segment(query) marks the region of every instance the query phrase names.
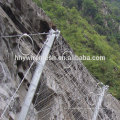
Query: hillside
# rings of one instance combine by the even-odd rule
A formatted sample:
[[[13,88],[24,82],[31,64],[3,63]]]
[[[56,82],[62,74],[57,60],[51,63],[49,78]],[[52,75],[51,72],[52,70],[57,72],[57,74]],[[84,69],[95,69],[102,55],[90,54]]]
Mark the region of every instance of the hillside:
[[[38,3],[37,4],[45,10],[48,16],[52,19],[55,24],[62,32],[63,37],[67,40],[69,44],[77,55],[79,56],[84,55],[89,56],[87,55],[94,56],[105,56],[107,60],[103,61],[83,61],[84,64],[95,77],[100,80],[105,84],[109,85],[110,87],[110,91],[114,96],[120,100],[120,93],[119,95],[120,87],[120,1],[118,0],[117,1],[111,0],[79,0],[45,0],[40,2],[39,0],[33,0]]]
[[[97,81],[84,65],[88,65],[95,75],[99,77],[100,76],[105,79],[105,71],[103,68],[103,74],[98,67],[109,68],[115,66],[119,68],[119,64],[117,60],[119,57],[117,46],[115,53],[115,48],[111,45],[108,42],[105,35],[101,35],[97,32],[92,24],[88,22],[86,16],[82,15],[77,6],[71,9],[67,7],[68,3],[64,3],[60,1],[58,3],[41,2],[36,1],[38,5],[44,7],[44,10],[36,4],[31,0],[1,0],[0,3],[0,120],[119,120],[120,116],[120,101],[118,100],[108,91],[109,87],[105,85],[98,80]],[[83,53],[89,55],[106,55],[109,63],[99,61],[94,63],[95,64],[83,60],[84,64],[80,60],[71,60],[71,64],[68,68],[66,65],[69,65],[68,61],[58,60],[53,59],[47,60],[45,59],[48,55],[56,57],[62,56],[66,51],[71,51],[71,55],[75,56],[75,53],[79,55]],[[113,85],[110,90],[115,95],[119,97],[117,90],[115,90]],[[58,29],[57,31],[55,28],[54,21],[62,31],[61,35]],[[45,14],[45,8],[50,17],[54,17],[52,22],[49,17]],[[114,76],[111,73],[111,68],[107,75]],[[109,51],[112,52],[112,57],[108,56],[110,55]],[[40,57],[45,57],[44,59],[40,59]],[[72,47],[75,51],[73,53]],[[65,56],[69,56],[66,53]],[[117,89],[120,87],[118,85]],[[111,81],[113,80],[111,77]]]

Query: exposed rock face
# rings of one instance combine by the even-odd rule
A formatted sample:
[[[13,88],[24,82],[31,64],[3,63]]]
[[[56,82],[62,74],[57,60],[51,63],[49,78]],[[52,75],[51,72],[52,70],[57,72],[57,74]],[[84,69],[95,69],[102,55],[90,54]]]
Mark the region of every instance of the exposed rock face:
[[[118,29],[119,29],[120,32],[120,24]]]
[[[102,4],[103,8],[101,9],[103,14],[104,15],[108,15],[109,11],[108,13],[108,9],[105,3],[103,2]]]
[[[45,67],[37,89],[36,94],[33,100],[33,103],[27,117],[27,120],[91,120],[93,116],[95,107],[97,104],[100,95],[102,91],[101,86],[95,79],[94,77],[90,75],[88,71],[80,61],[73,61],[70,67],[66,69],[65,64],[63,61],[56,61],[52,60],[47,62]],[[44,11],[36,6],[31,0],[0,0],[0,36],[7,35],[12,35],[25,33],[29,33],[48,32],[51,27],[52,27],[52,23],[50,19],[46,16]],[[15,55],[21,55],[18,49],[18,37],[14,37],[12,38],[0,38],[0,116],[5,108],[5,107],[14,93],[21,81],[24,77],[27,70],[31,66],[32,61],[19,61],[15,60]],[[15,96],[14,102],[13,100],[5,113],[4,118],[6,120],[17,120],[26,94],[32,78],[36,65],[34,64],[29,73],[26,77],[20,88]],[[117,100],[110,94],[106,92],[104,98],[101,108],[99,110],[98,120],[119,120],[120,116],[120,102]],[[70,47],[62,37],[60,37],[59,40],[55,40],[54,44],[50,53],[50,55],[60,56],[66,51],[72,51]],[[36,56],[42,45],[45,40],[46,36],[32,36],[34,43],[34,50],[30,53]],[[29,46],[28,42],[23,43],[28,45],[28,49],[30,50],[31,44]]]

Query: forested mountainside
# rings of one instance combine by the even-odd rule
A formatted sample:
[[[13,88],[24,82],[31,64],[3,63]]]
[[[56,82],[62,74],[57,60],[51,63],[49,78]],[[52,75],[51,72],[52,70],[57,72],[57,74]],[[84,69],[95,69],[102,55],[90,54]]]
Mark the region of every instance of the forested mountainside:
[[[105,84],[109,85],[110,87],[110,91],[116,98],[120,100],[120,92],[119,94],[120,88],[120,0],[42,0],[32,0],[35,2],[46,11],[47,14],[62,32],[63,37],[67,40],[69,44],[77,55],[79,56],[84,55],[89,56],[87,55],[94,56],[105,56],[107,60],[103,61],[83,61],[84,64],[95,77],[100,80]]]

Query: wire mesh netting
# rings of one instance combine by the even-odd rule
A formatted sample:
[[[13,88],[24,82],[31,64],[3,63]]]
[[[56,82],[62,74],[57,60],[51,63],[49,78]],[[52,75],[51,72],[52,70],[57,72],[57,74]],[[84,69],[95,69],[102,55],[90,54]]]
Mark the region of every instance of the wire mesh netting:
[[[50,60],[48,60],[44,68],[37,90],[29,110],[26,120],[81,120],[93,120],[93,117],[96,112],[98,112],[97,119],[100,120],[119,120],[120,114],[120,113],[116,112],[118,111],[117,103],[115,99],[107,92],[107,90],[103,93],[103,89],[104,85],[99,81],[94,78],[83,65],[80,60],[60,60],[59,57],[61,56],[67,58],[71,57],[71,55],[74,55],[72,51],[67,44],[63,39],[62,37],[59,37],[59,39],[56,39],[51,50],[50,55]],[[10,89],[9,84],[4,84],[4,86],[2,86],[2,83],[6,77],[4,68],[3,67],[1,62],[0,64],[0,75],[2,79],[0,79],[1,85],[0,83],[0,87],[6,88],[9,91],[10,95],[5,95],[8,97],[0,96],[0,101],[2,102],[3,108],[11,101],[4,115],[4,119],[7,119],[8,115],[8,113],[12,115],[11,116],[15,117],[12,113],[16,114],[21,111],[20,107],[15,107],[18,106],[23,105],[24,99],[27,92],[26,90],[26,86],[24,84],[18,85],[18,89]],[[98,104],[100,97],[103,94],[104,94],[101,102],[101,106],[97,110],[95,106],[99,106]],[[25,90],[26,91],[23,95],[21,92]],[[32,64],[28,67],[32,68]],[[36,41],[39,41],[35,36]],[[30,70],[29,68],[27,73],[27,75]],[[3,111],[0,111],[1,114],[3,114]],[[41,44],[42,47],[45,44]],[[23,80],[20,81],[24,81],[24,78]],[[38,51],[37,48],[36,51]],[[35,52],[38,53],[40,52]]]

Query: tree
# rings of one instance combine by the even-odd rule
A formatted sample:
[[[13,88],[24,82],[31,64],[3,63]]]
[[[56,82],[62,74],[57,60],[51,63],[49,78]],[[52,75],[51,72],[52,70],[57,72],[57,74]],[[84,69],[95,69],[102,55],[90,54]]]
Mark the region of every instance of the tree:
[[[96,16],[97,12],[98,12],[97,7],[94,1],[92,0],[84,0],[82,4],[83,8],[84,14],[87,15],[94,17]]]
[[[83,0],[77,0],[78,7],[79,11],[82,7]]]

